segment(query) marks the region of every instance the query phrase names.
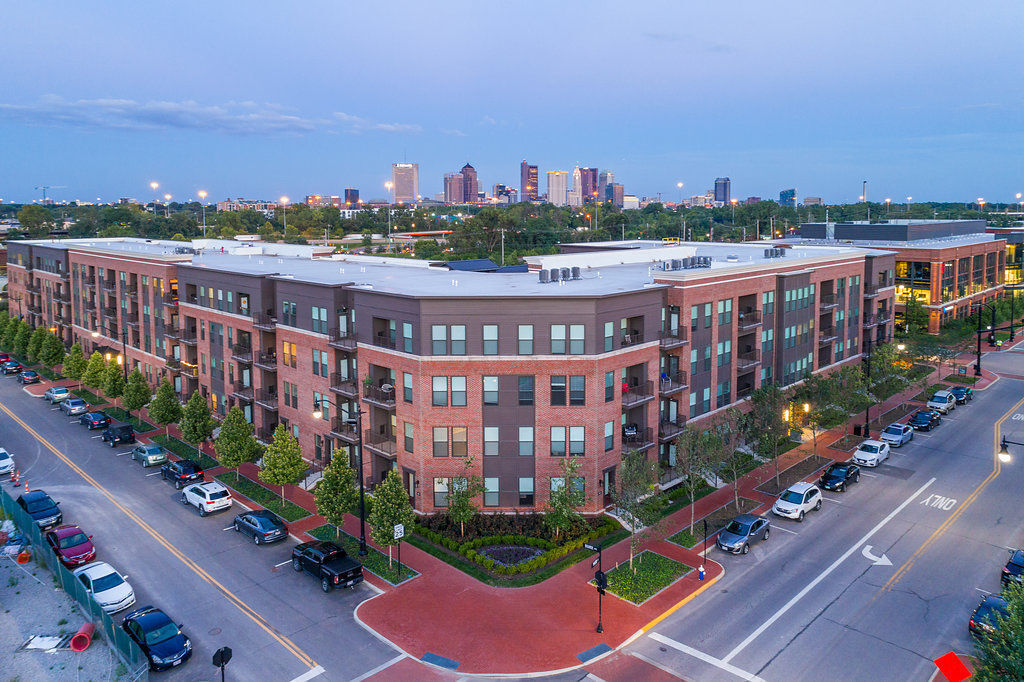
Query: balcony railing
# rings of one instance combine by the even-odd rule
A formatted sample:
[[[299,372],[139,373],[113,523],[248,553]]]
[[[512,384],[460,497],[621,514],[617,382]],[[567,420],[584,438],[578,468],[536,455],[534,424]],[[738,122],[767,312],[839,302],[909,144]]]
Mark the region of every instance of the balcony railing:
[[[357,345],[357,338],[355,333],[348,330],[343,332],[337,329],[332,329],[329,333],[329,341],[328,345],[334,348],[346,351],[351,351],[356,349]]]
[[[886,311],[878,313],[877,318],[878,324],[884,324],[889,322],[892,318],[892,311]]]
[[[100,285],[100,287],[104,292],[109,293],[116,293],[116,281],[103,280]]]
[[[391,338],[387,333],[378,332],[373,338],[373,345],[376,346],[389,349],[396,349],[397,345],[396,340]]]
[[[276,353],[259,352],[256,357],[253,364],[262,369],[269,371],[277,371],[277,358]]]
[[[686,423],[686,419],[681,415],[673,419],[662,418],[659,422],[659,442],[666,442],[676,437],[684,430]]]
[[[622,426],[622,449],[626,452],[650,447],[654,444],[651,427],[638,427],[631,425]]]
[[[863,289],[863,297],[876,297],[878,294],[880,289],[880,285],[876,283],[865,283]]]
[[[196,345],[198,342],[196,328],[191,329],[182,329],[177,338],[183,343],[189,345]]]
[[[755,350],[739,354],[736,357],[737,368],[741,371],[746,371],[756,368],[760,363],[760,356],[759,351]]]
[[[256,394],[255,403],[269,410],[277,411],[278,407],[278,393],[262,389]]]
[[[350,376],[344,376],[336,372],[330,375],[330,387],[331,391],[350,398],[357,398],[359,394],[358,386],[354,378]]]
[[[642,332],[622,334],[620,340],[620,347],[630,347],[644,342],[644,336]]]
[[[344,417],[336,416],[331,419],[331,428],[330,432],[332,436],[353,443],[358,442],[358,424],[350,424]]]
[[[70,293],[67,291],[58,291],[54,293],[54,300],[64,304],[69,304],[71,299],[70,298]]]
[[[273,440],[273,435],[276,429],[276,424],[256,429],[256,437],[262,444],[270,444]]]
[[[662,395],[668,395],[683,390],[687,385],[687,373],[681,370],[676,372],[666,373],[662,373],[659,380],[659,390]]]
[[[161,299],[164,306],[177,306],[179,301],[177,293],[173,292],[167,292],[162,295]]]
[[[86,300],[83,304],[83,309],[90,312],[93,312],[97,310],[97,304],[95,300]]]
[[[747,310],[738,313],[737,320],[737,326],[738,330],[742,330],[751,329],[761,324],[762,320],[761,311],[757,310]]]
[[[28,292],[37,293],[41,293],[41,286],[37,283],[30,282],[26,284],[25,288]]]
[[[101,312],[103,316],[111,318],[116,317],[117,311],[116,307],[106,306],[101,308]]]
[[[70,271],[60,271],[62,272],[58,273],[61,279],[65,281],[69,281],[71,276],[71,275]]]
[[[268,331],[276,330],[277,318],[265,313],[257,313],[253,315],[253,326],[256,328]]]
[[[250,384],[248,387],[237,382],[231,395],[236,398],[248,402],[253,402],[254,398],[254,389]]]
[[[84,285],[94,286],[96,283],[96,279],[95,275],[85,275],[81,277],[81,283]]]
[[[364,429],[363,443],[365,447],[378,453],[386,457],[394,457],[397,451],[397,443],[395,435],[389,432],[381,433],[374,429]]]
[[[365,401],[377,405],[386,409],[393,409],[396,403],[395,392],[393,387],[386,391],[382,386],[368,385],[364,385],[363,397]]]
[[[172,339],[180,339],[181,330],[176,324],[170,323],[165,323],[163,328],[165,336]]]
[[[654,398],[652,382],[648,380],[634,385],[624,382],[622,386],[622,403],[624,407],[633,406],[647,401]]]
[[[180,367],[180,358],[169,357],[165,359],[165,367],[168,369],[176,372]]]
[[[40,304],[29,304],[27,307],[30,313],[39,315],[42,311],[42,308]]]
[[[253,352],[250,346],[242,344],[233,344],[231,359],[241,363],[251,364],[253,359]]]
[[[823,310],[834,308],[838,305],[838,300],[836,294],[822,294],[820,297],[820,309]]]
[[[835,327],[823,327],[819,329],[818,340],[819,344],[827,344],[837,340],[837,331]]]
[[[129,325],[134,326],[139,324],[139,317],[137,313],[128,312],[122,314],[122,322]]]
[[[135,286],[128,286],[123,288],[123,292],[127,297],[132,298],[137,297],[138,293],[138,288]]]
[[[180,367],[181,367],[180,371],[181,375],[194,378],[198,378],[198,366],[184,362],[181,362]]]
[[[754,390],[754,386],[745,386],[745,387],[737,389],[736,394],[736,401],[741,400],[747,398],[751,396]]]
[[[661,348],[666,349],[676,348],[687,343],[686,328],[681,327],[674,330],[668,330],[660,332],[659,340]]]
[[[872,314],[865,314],[863,318],[863,327],[872,327],[878,325],[878,319],[876,315]]]

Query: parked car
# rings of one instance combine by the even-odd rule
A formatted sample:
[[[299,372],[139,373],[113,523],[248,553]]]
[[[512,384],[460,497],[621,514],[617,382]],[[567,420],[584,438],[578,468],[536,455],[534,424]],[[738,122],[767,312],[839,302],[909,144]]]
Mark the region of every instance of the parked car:
[[[152,606],[145,606],[126,615],[121,626],[126,633],[140,648],[147,657],[152,671],[161,671],[170,669],[186,662],[192,654],[192,646],[190,641],[181,631],[182,624],[176,624],[162,611]]]
[[[317,540],[295,546],[292,551],[292,566],[295,571],[308,573],[320,581],[321,589],[325,592],[329,592],[333,589],[344,587],[353,587],[364,579],[361,564],[349,557],[342,548],[331,542]]]
[[[802,522],[807,511],[820,509],[822,505],[821,490],[811,483],[799,482],[786,489],[771,508],[774,514]]]
[[[139,461],[143,467],[147,467],[165,463],[167,459],[166,451],[160,445],[154,444],[139,444],[132,450],[131,457],[132,461]]]
[[[52,404],[60,402],[68,398],[72,395],[67,387],[51,386],[44,394],[44,398],[48,403]]]
[[[937,412],[929,410],[919,410],[913,414],[908,423],[916,430],[930,431],[941,423],[941,415]]]
[[[134,592],[127,580],[107,563],[99,561],[88,564],[75,569],[73,573],[106,613],[110,614],[118,612],[134,605],[136,601]]]
[[[102,432],[101,437],[104,442],[108,443],[111,448],[122,443],[132,443],[136,442],[135,431],[131,424],[124,422],[113,422]]]
[[[232,504],[232,499],[228,490],[221,484],[215,481],[196,484],[184,488],[180,498],[182,505],[192,505],[198,509],[200,516],[204,517],[212,512],[230,508]]]
[[[5,363],[11,359],[9,354],[5,352],[0,352],[0,364]]]
[[[22,365],[18,362],[13,360],[5,361],[0,369],[4,375],[19,374],[23,369]]]
[[[46,533],[45,539],[62,564],[69,569],[93,561],[96,557],[96,550],[91,540],[91,536],[86,535],[77,525],[61,525]]]
[[[88,413],[89,409],[89,404],[83,399],[75,397],[69,397],[60,402],[60,409],[69,416],[76,416]]]
[[[37,371],[29,370],[24,370],[17,377],[18,382],[24,385],[39,383],[41,378]]]
[[[908,424],[895,423],[886,427],[881,433],[879,439],[893,447],[899,447],[913,439],[914,428]]]
[[[62,523],[63,517],[59,505],[55,502],[43,490],[34,490],[20,495],[17,499],[17,503],[29,514],[41,529],[46,530]]]
[[[173,482],[177,490],[179,490],[186,485],[197,481],[202,482],[204,473],[202,469],[198,464],[191,460],[185,459],[176,462],[167,462],[161,468],[161,478]]]
[[[109,416],[102,412],[89,412],[80,416],[79,423],[86,426],[90,431],[99,428],[103,428],[109,426],[112,421]]]
[[[970,635],[977,639],[988,637],[996,632],[997,619],[1001,617],[1005,618],[1008,614],[1008,601],[1000,594],[989,594],[983,598],[970,617],[968,628]]]
[[[287,526],[283,519],[269,510],[256,510],[235,516],[234,531],[251,536],[256,545],[285,539],[288,535]]]
[[[750,514],[741,514],[734,518],[718,535],[716,539],[716,544],[720,550],[736,554],[748,554],[750,545],[769,539],[770,533],[770,524],[767,518]]]
[[[947,414],[953,410],[957,404],[957,400],[954,394],[947,390],[942,390],[937,392],[926,402],[926,407],[940,412],[943,414]]]
[[[1024,550],[1020,549],[1010,550],[1010,558],[1005,566],[1002,570],[1001,583],[1004,587],[1013,582],[1021,583],[1024,582]]]
[[[890,448],[889,444],[878,440],[873,440],[869,439],[862,442],[853,455],[853,461],[857,464],[870,467],[875,467],[879,465],[889,457],[890,452]]]
[[[819,485],[826,490],[844,492],[849,484],[859,482],[860,474],[860,467],[852,462],[838,462],[830,465],[823,472],[819,480]]]
[[[962,405],[974,399],[973,398],[973,389],[965,386],[957,386],[950,389],[950,391],[956,398],[957,403]]]
[[[13,456],[4,448],[0,448],[0,475],[7,474],[13,474],[16,467]]]

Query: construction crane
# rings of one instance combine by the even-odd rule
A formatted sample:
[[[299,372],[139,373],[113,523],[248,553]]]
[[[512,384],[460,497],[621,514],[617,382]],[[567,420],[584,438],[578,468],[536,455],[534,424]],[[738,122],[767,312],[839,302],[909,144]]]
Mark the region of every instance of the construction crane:
[[[44,205],[47,198],[47,191],[51,189],[57,189],[66,188],[66,186],[36,186],[35,189],[42,190],[42,201]]]

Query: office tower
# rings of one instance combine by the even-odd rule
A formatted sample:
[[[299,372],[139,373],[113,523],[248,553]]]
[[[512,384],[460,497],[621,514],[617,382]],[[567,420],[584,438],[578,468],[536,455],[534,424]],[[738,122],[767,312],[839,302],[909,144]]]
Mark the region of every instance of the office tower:
[[[727,204],[730,202],[731,194],[731,182],[729,177],[720,177],[715,179],[714,200],[717,202],[722,202],[722,204]]]
[[[580,169],[580,173],[581,183],[577,186],[583,203],[595,203],[598,199],[598,169],[587,167]]]
[[[563,206],[567,204],[568,198],[568,185],[569,173],[566,171],[547,171],[548,202],[556,206]]]
[[[522,160],[520,168],[520,195],[523,201],[536,201],[538,198],[538,167],[535,165],[528,164],[526,160]]]
[[[614,183],[614,173],[610,170],[605,170],[600,173],[598,177],[598,192],[597,199],[599,203],[611,200],[609,187]]]
[[[344,202],[347,207],[357,208],[360,202],[359,197],[359,190],[355,188],[345,188],[344,193]]]
[[[318,195],[305,195],[305,201],[306,205],[310,208],[319,208],[325,205],[324,201],[325,197],[322,195],[316,194]]]
[[[623,207],[624,199],[624,189],[622,183],[609,183],[606,189],[606,201],[610,201],[615,206],[621,208]]]
[[[778,203],[782,206],[793,207],[795,208],[797,203],[797,190],[794,188],[780,191]]]
[[[824,202],[823,198],[819,197],[805,197],[803,204],[805,206],[823,206]]]
[[[468,163],[461,168],[460,172],[463,177],[463,201],[467,203],[476,203],[478,200],[479,190],[477,173],[473,166]]]
[[[460,204],[464,203],[464,178],[462,173],[450,173],[445,175],[444,180],[444,202],[451,204]]]
[[[342,204],[341,197],[336,195],[331,195],[328,200],[325,196],[325,204],[331,207],[336,208],[342,208]]]
[[[582,195],[581,191],[582,183],[582,172],[579,166],[576,166],[572,173],[572,184],[569,189],[567,197],[569,206],[577,207],[582,205]]]
[[[395,203],[416,203],[418,196],[418,164],[414,163],[396,163],[392,165],[392,176],[394,199]]]

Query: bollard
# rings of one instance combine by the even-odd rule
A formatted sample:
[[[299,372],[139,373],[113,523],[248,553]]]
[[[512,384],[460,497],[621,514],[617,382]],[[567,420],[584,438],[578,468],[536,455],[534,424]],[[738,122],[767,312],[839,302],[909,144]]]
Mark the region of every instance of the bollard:
[[[705,568],[703,564],[702,563],[699,567],[698,577],[701,582],[705,579]]]
[[[95,629],[95,624],[91,622],[86,622],[70,640],[70,647],[72,651],[79,652],[85,651],[90,646]]]

